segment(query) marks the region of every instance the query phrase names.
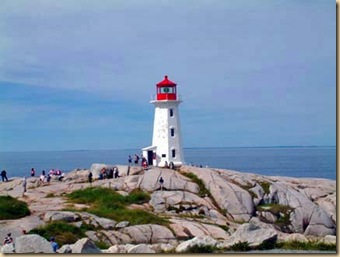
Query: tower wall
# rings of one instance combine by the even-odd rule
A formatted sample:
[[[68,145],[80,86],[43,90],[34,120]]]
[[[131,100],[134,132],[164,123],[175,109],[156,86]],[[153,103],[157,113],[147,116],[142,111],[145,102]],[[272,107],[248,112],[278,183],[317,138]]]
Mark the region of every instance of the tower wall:
[[[182,140],[180,122],[178,107],[181,101],[173,101],[151,101],[155,106],[154,122],[153,131],[152,145],[157,147],[156,154],[156,158],[153,164],[157,166],[164,166],[173,162],[175,166],[179,166],[184,164],[184,158],[182,146]],[[175,152],[175,157],[173,157],[173,149]],[[172,117],[170,113],[172,109]],[[171,135],[173,130],[173,136]]]

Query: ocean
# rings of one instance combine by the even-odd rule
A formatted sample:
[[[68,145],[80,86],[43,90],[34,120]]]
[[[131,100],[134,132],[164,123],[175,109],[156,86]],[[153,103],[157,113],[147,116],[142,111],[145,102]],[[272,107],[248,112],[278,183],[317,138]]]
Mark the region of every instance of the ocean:
[[[301,177],[316,178],[336,179],[336,147],[243,147],[235,148],[232,147],[228,148],[184,148],[184,156],[186,164],[206,167],[236,170],[236,171],[273,176]],[[48,171],[53,168],[62,170],[67,173],[77,168],[89,169],[92,163],[101,163],[121,165],[127,165],[128,155],[141,154],[140,149],[126,149],[124,150],[83,150],[61,151],[9,152],[0,152],[0,170],[6,169],[8,178],[15,177],[30,176],[30,172],[31,168],[35,168],[36,174],[40,174],[42,170]]]

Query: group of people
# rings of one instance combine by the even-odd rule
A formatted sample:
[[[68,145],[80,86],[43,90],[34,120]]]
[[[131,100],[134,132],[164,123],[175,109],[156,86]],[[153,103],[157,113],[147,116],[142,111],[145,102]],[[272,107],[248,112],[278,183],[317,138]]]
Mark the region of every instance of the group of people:
[[[42,187],[45,183],[49,184],[51,180],[52,176],[58,176],[58,181],[62,181],[65,175],[61,170],[57,169],[51,169],[47,175],[46,174],[45,170],[42,170],[41,175],[39,177],[39,183]],[[31,177],[34,177],[36,173],[35,169],[33,167],[31,170]]]
[[[51,245],[53,252],[55,252],[56,253],[59,247],[59,246],[54,237],[51,237],[50,240]],[[8,233],[4,240],[3,245],[10,244],[14,244],[14,241],[11,235],[11,233]],[[24,230],[23,229],[23,233],[26,234],[26,231]]]
[[[148,162],[146,158],[142,155],[139,157],[136,153],[134,156],[134,164],[136,167],[139,163],[139,160],[141,160],[141,165],[143,168],[147,168],[148,166]],[[133,165],[132,164],[132,159],[131,155],[129,155],[128,160],[129,166]]]
[[[99,175],[98,179],[101,180],[105,179],[118,178],[120,177],[119,172],[119,170],[117,166],[113,166],[115,167],[109,169],[105,167],[102,168],[99,174]],[[88,175],[88,182],[91,183],[93,182],[93,173],[90,171]]]

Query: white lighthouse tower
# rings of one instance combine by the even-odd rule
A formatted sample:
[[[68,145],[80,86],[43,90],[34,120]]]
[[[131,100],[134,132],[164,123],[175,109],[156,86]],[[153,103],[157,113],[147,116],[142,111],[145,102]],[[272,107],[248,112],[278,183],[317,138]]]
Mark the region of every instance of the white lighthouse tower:
[[[154,123],[153,130],[152,145],[142,149],[143,155],[148,161],[148,163],[154,166],[163,167],[167,166],[171,168],[184,164],[184,156],[183,151],[178,106],[182,101],[177,98],[177,84],[169,80],[167,76],[165,76],[164,80],[156,84],[156,99],[149,102],[155,105]]]

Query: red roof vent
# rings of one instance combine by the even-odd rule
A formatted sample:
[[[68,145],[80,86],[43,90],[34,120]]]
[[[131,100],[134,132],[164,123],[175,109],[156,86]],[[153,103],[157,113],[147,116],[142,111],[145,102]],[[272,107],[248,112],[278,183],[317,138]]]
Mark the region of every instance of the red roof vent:
[[[167,75],[165,75],[164,80],[158,83],[157,82],[157,86],[170,86],[168,85],[172,86],[174,86],[177,84],[169,80]]]

